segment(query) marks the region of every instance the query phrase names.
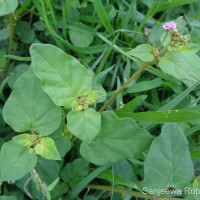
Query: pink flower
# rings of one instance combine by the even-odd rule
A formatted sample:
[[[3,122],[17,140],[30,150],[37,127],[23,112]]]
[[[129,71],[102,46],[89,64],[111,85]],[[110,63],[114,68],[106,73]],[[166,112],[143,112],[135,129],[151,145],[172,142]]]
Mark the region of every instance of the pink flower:
[[[167,30],[172,30],[173,32],[177,32],[177,30],[176,23],[172,21],[168,22],[166,22],[163,26],[164,29]]]

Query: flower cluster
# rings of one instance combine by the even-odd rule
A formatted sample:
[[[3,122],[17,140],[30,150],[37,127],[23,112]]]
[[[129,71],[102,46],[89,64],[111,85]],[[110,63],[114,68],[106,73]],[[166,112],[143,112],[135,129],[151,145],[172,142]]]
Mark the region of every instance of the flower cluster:
[[[172,21],[168,22],[166,22],[163,26],[164,29],[166,30],[170,30],[174,32],[178,32],[177,31],[176,23]]]
[[[171,36],[170,46],[175,47],[179,46],[180,45],[185,44],[187,43],[189,39],[189,35],[182,35],[182,34],[178,32],[176,23],[172,21],[168,22],[166,22],[163,26],[164,29],[170,31],[171,31],[172,35]]]

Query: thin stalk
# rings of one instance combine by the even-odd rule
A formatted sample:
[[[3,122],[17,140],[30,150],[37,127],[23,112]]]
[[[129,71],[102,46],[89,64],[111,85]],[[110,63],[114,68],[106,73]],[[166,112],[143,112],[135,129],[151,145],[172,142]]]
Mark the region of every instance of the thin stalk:
[[[142,67],[137,70],[125,83],[114,93],[114,95],[109,98],[107,102],[103,105],[99,111],[100,112],[104,111],[106,108],[118,95],[119,94],[123,91],[126,87],[127,86],[140,74],[150,65],[151,65],[157,61],[158,61],[158,57],[155,57],[155,59],[153,61],[144,63]],[[159,55],[163,54],[167,49],[168,47],[167,45],[165,48],[161,50]]]
[[[145,70],[145,68],[152,64],[156,61],[158,60],[157,56],[153,61],[149,62],[147,62],[140,68],[125,82],[114,94],[114,95],[109,98],[107,102],[103,105],[99,111],[100,112],[104,111],[109,104],[123,91],[126,87],[127,86],[140,74]]]
[[[148,194],[143,194],[139,192],[126,189],[115,187],[114,190],[112,186],[96,185],[88,185],[87,188],[89,189],[93,189],[106,191],[110,191],[115,190],[113,191],[118,193],[131,195],[131,196],[139,198],[151,199],[151,200],[156,197],[156,196]],[[172,200],[184,200],[181,198],[167,197],[163,197],[159,196],[159,200],[165,199]]]

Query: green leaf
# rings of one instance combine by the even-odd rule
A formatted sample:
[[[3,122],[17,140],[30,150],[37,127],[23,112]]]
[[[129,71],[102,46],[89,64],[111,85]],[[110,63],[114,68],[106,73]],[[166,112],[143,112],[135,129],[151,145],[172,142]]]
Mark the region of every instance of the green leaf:
[[[83,157],[90,162],[99,165],[103,165],[112,162],[116,162],[121,161],[127,159],[134,159],[140,156],[145,150],[150,145],[153,138],[147,131],[141,128],[136,124],[134,120],[128,118],[124,119],[118,119],[116,115],[112,112],[103,112],[102,115],[101,131],[93,141],[89,144],[83,142],[80,148],[80,152]]]
[[[60,178],[59,177],[53,181],[47,188],[48,191],[52,191],[59,181]]]
[[[197,53],[199,50],[199,45],[194,43],[189,43],[182,46],[174,47],[169,46],[168,49],[170,51],[174,51],[184,52],[188,51],[186,52]]]
[[[56,178],[58,178],[60,170],[60,167],[57,161],[53,160],[48,160],[41,157],[38,157],[38,162],[35,168],[41,179],[46,185],[50,185]]]
[[[130,112],[118,112],[116,113],[118,117],[123,118],[128,117],[133,119],[137,121],[150,122],[155,122],[159,123],[166,122],[179,122],[190,121],[199,120],[200,118],[200,111],[196,110],[170,110],[166,111],[158,111],[140,112],[136,113]]]
[[[57,149],[54,142],[51,138],[47,137],[43,137],[42,139],[41,137],[39,144],[37,144],[34,148],[34,149],[36,153],[37,154],[41,156],[46,159],[57,160],[61,160],[61,158]]]
[[[137,108],[147,97],[146,95],[143,95],[136,97],[130,101],[126,104],[125,105],[125,106],[115,112],[118,112],[116,113],[121,112],[131,112]]]
[[[3,109],[3,116],[6,123],[13,128],[16,132],[23,132],[27,131],[32,130],[39,134],[44,135],[48,135],[58,128],[61,122],[61,109],[53,103],[49,97],[42,89],[40,85],[40,81],[37,79],[33,73],[32,68],[29,69],[29,70],[21,75],[16,82],[13,90],[10,96],[6,102]]]
[[[88,110],[82,111],[71,111],[67,116],[67,128],[68,128],[70,132],[83,141],[87,143],[89,143],[97,136],[100,131],[101,127],[101,115],[93,109],[91,108],[86,109]]]
[[[155,79],[148,81],[146,81],[138,82],[124,89],[123,94],[133,94],[133,93],[145,91],[150,90],[154,88],[158,88],[158,87],[162,86],[163,82],[160,78],[155,78]]]
[[[91,89],[92,73],[88,70],[77,60],[73,57],[65,53],[60,49],[52,45],[46,44],[33,44],[30,49],[31,56],[33,64],[35,75],[41,80],[43,89],[51,98],[56,105],[63,106],[67,108],[71,108],[76,101],[78,96],[84,96],[89,93]]]
[[[67,164],[62,170],[60,175],[61,179],[68,183],[71,187],[73,187],[78,184],[81,180],[89,174],[89,167],[88,162],[83,159],[79,158],[81,159],[76,159],[72,162]]]
[[[146,158],[144,165],[144,178],[143,187],[151,189],[167,189],[168,187],[172,187],[177,189],[181,189],[188,184],[192,179],[194,175],[194,168],[193,163],[191,159],[189,149],[188,142],[184,134],[178,125],[174,124],[165,124],[162,129],[161,135],[156,138],[151,145],[150,150]]]
[[[30,147],[32,144],[32,136],[30,134],[26,133],[25,133],[23,134],[22,134],[18,136],[13,137],[13,141],[16,143],[21,145],[24,146]]]
[[[102,90],[91,90],[89,94],[84,98],[86,98],[89,105],[90,105],[96,102],[96,100],[104,96],[105,94],[106,93]]]
[[[87,34],[82,32],[71,30],[69,30],[69,35],[71,42],[75,45],[79,47],[87,47],[92,43],[93,39],[94,35],[93,37],[93,34]]]
[[[0,195],[0,200],[17,200],[17,197],[15,196],[10,196],[2,195],[1,197]]]
[[[168,74],[187,85],[188,87],[192,85],[200,79],[200,67],[199,69],[200,58],[196,55],[190,52],[167,52],[163,58],[159,61],[159,65],[162,71]]]
[[[99,18],[101,22],[106,29],[109,33],[112,33],[113,31],[112,24],[111,26],[110,21],[109,16],[108,16],[103,4],[102,5],[102,1],[100,0],[93,0],[92,2],[94,6],[95,11],[96,11]]]
[[[18,5],[18,1],[16,0],[0,0],[0,16],[6,15],[10,13],[14,12]]]
[[[190,152],[192,158],[199,158],[200,156],[200,149],[197,149]]]
[[[0,160],[1,166],[1,180],[3,181],[16,180],[20,179],[28,173],[32,171],[32,170],[35,166],[37,162],[37,157],[35,153],[34,152],[30,153],[28,149],[28,148],[11,141],[11,142],[4,143],[1,149]]]
[[[9,37],[10,32],[8,28],[3,28],[5,29],[0,30],[0,41],[7,40]]]
[[[56,147],[61,157],[64,157],[67,152],[71,149],[72,145],[70,140],[69,137],[64,134],[64,130],[65,131],[63,126],[65,125],[61,124],[61,126],[53,133],[48,137],[50,137],[54,140]]]
[[[132,51],[126,52],[130,55],[139,59],[144,62],[148,62],[153,61],[155,57],[153,53],[153,47],[151,45],[147,44],[141,44],[143,45],[138,45],[136,48],[131,50]]]

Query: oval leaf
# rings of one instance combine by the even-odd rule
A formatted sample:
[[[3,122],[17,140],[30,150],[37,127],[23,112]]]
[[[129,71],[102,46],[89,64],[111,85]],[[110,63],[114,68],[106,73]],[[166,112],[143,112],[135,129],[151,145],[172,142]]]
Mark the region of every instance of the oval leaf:
[[[184,134],[178,125],[174,124],[165,124],[162,129],[161,135],[156,138],[151,145],[150,150],[146,158],[144,165],[144,179],[143,186],[149,189],[167,189],[168,187],[172,187],[176,189],[181,189],[188,184],[192,179],[194,175],[194,168],[193,163],[191,159],[189,149],[188,142]]]
[[[102,115],[101,131],[93,141],[89,144],[83,142],[80,149],[81,155],[88,161],[98,165],[103,165],[112,162],[116,162],[121,161],[127,159],[134,159],[142,154],[143,151],[148,147],[149,147],[153,138],[146,130],[139,127],[134,120],[128,118],[124,119],[118,119],[116,115],[112,112],[103,112]]]
[[[138,45],[136,48],[131,50],[132,51],[126,52],[130,55],[139,59],[144,62],[148,62],[153,61],[155,57],[153,53],[153,47],[151,45],[147,44],[141,44],[143,45]]]
[[[63,106],[67,108],[71,108],[76,100],[78,96],[84,96],[88,94],[91,89],[92,73],[83,66],[78,60],[62,51],[62,50],[52,45],[46,44],[33,44],[30,49],[30,52],[34,68],[34,72],[38,78],[42,81],[42,86],[44,90],[51,98],[56,105]]]
[[[16,180],[20,179],[28,173],[32,171],[32,169],[36,166],[37,162],[37,157],[35,153],[34,152],[30,153],[27,147],[25,147],[14,142],[7,142],[9,143],[4,143],[1,149],[0,157],[1,169],[1,180],[3,181]]]
[[[71,111],[67,116],[67,123],[68,121],[67,128],[68,128],[70,132],[83,141],[87,143],[90,143],[97,135],[100,131],[101,127],[101,115],[93,109],[91,108],[90,108],[85,111]]]
[[[8,125],[12,127],[15,131],[19,132],[23,132],[33,130],[37,133],[43,135],[48,135],[58,128],[61,122],[61,108],[57,106],[53,103],[49,97],[42,89],[40,85],[40,81],[35,77],[31,68],[19,77],[14,86],[14,88],[10,96],[6,102],[3,109],[3,115],[4,119]]]

